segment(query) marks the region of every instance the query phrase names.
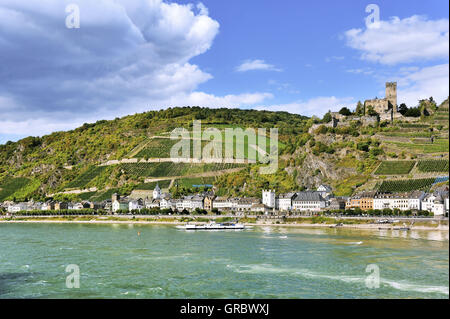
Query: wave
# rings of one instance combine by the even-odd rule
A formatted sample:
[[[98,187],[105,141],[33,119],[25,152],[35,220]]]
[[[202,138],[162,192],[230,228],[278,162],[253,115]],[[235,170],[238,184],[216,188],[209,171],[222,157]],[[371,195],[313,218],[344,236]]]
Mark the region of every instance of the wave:
[[[277,267],[270,264],[242,265],[238,266],[227,264],[227,268],[239,273],[262,274],[285,274],[295,276],[300,276],[306,278],[318,278],[341,281],[348,283],[359,283],[364,284],[367,277],[363,276],[332,275],[315,272],[305,269],[297,269]],[[432,286],[416,284],[402,281],[394,281],[383,278],[380,278],[380,286],[388,286],[397,290],[427,293],[437,293],[449,295],[449,287],[445,286]]]

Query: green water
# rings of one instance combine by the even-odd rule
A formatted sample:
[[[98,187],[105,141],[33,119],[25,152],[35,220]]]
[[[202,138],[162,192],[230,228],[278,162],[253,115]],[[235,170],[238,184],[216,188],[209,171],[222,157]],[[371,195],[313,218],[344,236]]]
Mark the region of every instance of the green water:
[[[174,226],[56,224],[0,224],[0,298],[449,298],[449,246],[448,233],[436,231],[429,232],[373,231],[330,229],[259,228],[244,231],[189,232],[178,230]],[[80,270],[80,288],[66,288],[66,266],[70,264],[77,264]],[[366,288],[366,267],[370,264],[378,265],[380,274],[380,288]]]

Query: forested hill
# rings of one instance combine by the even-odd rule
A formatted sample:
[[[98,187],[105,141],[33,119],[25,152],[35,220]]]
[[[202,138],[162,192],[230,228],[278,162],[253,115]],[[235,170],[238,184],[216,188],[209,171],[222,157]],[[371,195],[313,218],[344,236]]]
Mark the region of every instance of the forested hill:
[[[28,137],[16,142],[8,142],[0,147],[0,190],[7,180],[18,177],[23,177],[35,181],[32,188],[19,194],[35,195],[39,193],[42,197],[46,193],[61,190],[62,186],[89,166],[98,164],[110,160],[121,159],[151,136],[164,134],[178,127],[191,128],[193,119],[202,120],[202,127],[226,127],[279,128],[280,138],[300,134],[306,130],[307,117],[283,112],[275,112],[235,109],[213,109],[197,107],[177,107],[164,110],[147,112],[123,117],[112,120],[101,120],[91,124],[85,124],[78,128],[70,131],[57,132],[41,137]],[[74,166],[69,170],[63,167]]]
[[[405,191],[416,189],[429,190],[439,184],[448,183],[448,123],[448,99],[439,105],[431,99],[422,101],[418,112],[409,112],[415,117],[405,117],[392,123],[386,121],[366,123],[358,117],[358,107],[353,113],[346,109],[344,113],[351,113],[336,127],[330,126],[331,117],[328,113],[321,119],[286,113],[236,109],[212,109],[196,107],[172,108],[132,115],[108,121],[104,120],[82,126],[74,130],[54,133],[43,137],[30,137],[0,146],[0,200],[44,200],[50,196],[55,199],[100,201],[111,197],[113,191],[126,195],[133,190],[151,190],[157,184],[176,195],[200,191],[199,185],[213,185],[217,195],[248,196],[261,196],[261,189],[274,189],[278,192],[312,189],[323,183],[331,185],[336,195],[347,196],[362,190]],[[191,131],[193,120],[202,120],[202,129],[214,127],[220,130],[229,127],[279,129],[279,158],[278,169],[274,174],[259,175],[259,164],[254,164],[251,149],[262,152],[257,146],[244,141],[246,163],[212,163],[208,164],[174,163],[169,160],[171,147],[177,142],[168,138],[174,128],[183,127]],[[202,147],[208,141],[202,141]]]

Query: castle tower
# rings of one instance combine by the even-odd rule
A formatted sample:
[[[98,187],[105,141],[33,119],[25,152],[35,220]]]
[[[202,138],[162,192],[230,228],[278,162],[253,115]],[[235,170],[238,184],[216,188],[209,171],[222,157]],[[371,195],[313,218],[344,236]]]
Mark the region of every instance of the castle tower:
[[[113,193],[115,194],[112,194],[112,202],[117,201],[121,198],[120,197],[117,193]]]
[[[263,204],[270,208],[275,208],[276,202],[275,195],[275,191],[273,190],[263,190],[262,193],[262,200]]]
[[[397,82],[386,82],[386,89],[385,97],[388,101],[394,112],[397,112]]]

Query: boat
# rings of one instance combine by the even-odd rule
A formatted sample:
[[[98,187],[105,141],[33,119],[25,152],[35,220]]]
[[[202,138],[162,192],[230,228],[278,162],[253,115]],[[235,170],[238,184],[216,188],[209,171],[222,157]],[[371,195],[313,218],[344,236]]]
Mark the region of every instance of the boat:
[[[225,222],[223,223],[209,222],[211,223],[198,225],[199,224],[190,224],[188,223],[184,225],[180,225],[176,227],[179,229],[188,230],[242,230],[252,228],[250,227],[240,223]]]

